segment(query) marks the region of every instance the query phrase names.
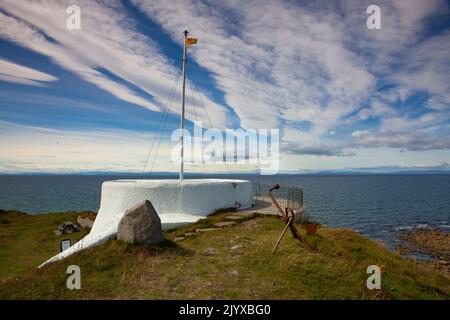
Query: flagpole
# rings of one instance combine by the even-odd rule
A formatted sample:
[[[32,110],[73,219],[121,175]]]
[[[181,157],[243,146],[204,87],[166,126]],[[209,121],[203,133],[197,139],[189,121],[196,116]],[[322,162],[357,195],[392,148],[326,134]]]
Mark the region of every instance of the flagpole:
[[[186,29],[184,32],[183,53],[182,76],[182,100],[181,123],[180,144],[180,146],[181,144],[180,155],[181,160],[179,178],[181,182],[184,178],[184,129],[185,107],[185,82],[186,74],[187,52],[187,45],[186,43],[188,32]]]

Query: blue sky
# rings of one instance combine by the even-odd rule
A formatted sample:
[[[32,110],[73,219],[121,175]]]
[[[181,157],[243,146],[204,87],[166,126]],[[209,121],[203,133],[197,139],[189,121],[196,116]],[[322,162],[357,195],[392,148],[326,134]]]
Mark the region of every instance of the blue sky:
[[[349,1],[148,1],[23,1],[3,0],[0,6],[0,172],[67,172],[97,170],[141,172],[144,167],[147,155],[174,83],[181,71],[182,31],[187,28],[200,41],[190,49],[190,79],[201,94],[214,127],[251,129],[280,128],[281,171],[334,170],[369,168],[449,169],[450,159],[450,25],[449,2],[437,0]],[[179,126],[180,99],[178,86],[156,162],[155,171],[170,171],[178,169],[169,160],[171,147],[170,132]],[[187,85],[187,117],[190,122],[197,118],[206,125],[208,120],[195,89]],[[68,30],[66,8],[73,3],[81,7],[81,30]],[[381,30],[368,30],[366,7],[376,3],[381,9]],[[254,170],[253,167],[231,166],[234,171]],[[225,171],[225,166],[211,166],[210,171]],[[188,171],[204,170],[204,166],[191,166]]]

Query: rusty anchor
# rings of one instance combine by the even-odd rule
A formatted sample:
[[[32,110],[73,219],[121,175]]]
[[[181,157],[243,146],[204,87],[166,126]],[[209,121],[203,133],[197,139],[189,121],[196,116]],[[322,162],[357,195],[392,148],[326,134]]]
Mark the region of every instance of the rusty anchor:
[[[272,191],[280,189],[280,185],[277,184],[268,190],[268,195],[274,205],[277,209],[280,215],[279,215],[286,224],[276,243],[272,250],[271,254],[273,254],[277,249],[288,228],[289,228],[294,238],[299,240],[299,242],[309,250],[315,253],[316,249],[312,245],[308,243],[304,237],[302,236],[293,223],[294,219],[294,213],[292,209],[287,207],[283,210],[278,203],[272,194]]]

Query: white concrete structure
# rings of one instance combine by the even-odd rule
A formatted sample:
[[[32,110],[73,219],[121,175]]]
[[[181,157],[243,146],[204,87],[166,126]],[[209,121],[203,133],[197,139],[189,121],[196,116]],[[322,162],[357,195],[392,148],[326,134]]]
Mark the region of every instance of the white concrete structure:
[[[43,263],[40,267],[50,262],[62,259],[78,251],[101,243],[115,236],[121,219],[127,209],[144,200],[150,200],[160,216],[163,230],[190,223],[195,222],[221,208],[247,208],[252,206],[253,187],[251,181],[241,180],[213,179],[200,179],[174,180],[168,179],[152,180],[123,180],[107,181],[103,183],[102,187],[100,208],[93,226],[89,234],[71,247]]]

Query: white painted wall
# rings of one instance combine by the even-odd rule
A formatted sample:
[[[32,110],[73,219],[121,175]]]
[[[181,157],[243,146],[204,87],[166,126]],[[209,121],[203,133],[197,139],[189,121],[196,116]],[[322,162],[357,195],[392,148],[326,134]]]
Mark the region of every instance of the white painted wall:
[[[40,267],[50,262],[62,259],[80,250],[102,243],[116,235],[119,223],[127,209],[145,200],[150,200],[160,217],[163,229],[167,229],[194,222],[212,213],[217,209],[234,207],[245,208],[252,206],[253,187],[250,181],[242,180],[212,179],[190,179],[181,181],[168,179],[151,179],[146,180],[123,180],[107,181],[103,183],[102,187],[100,208],[93,226],[89,234],[71,247],[43,263]]]

